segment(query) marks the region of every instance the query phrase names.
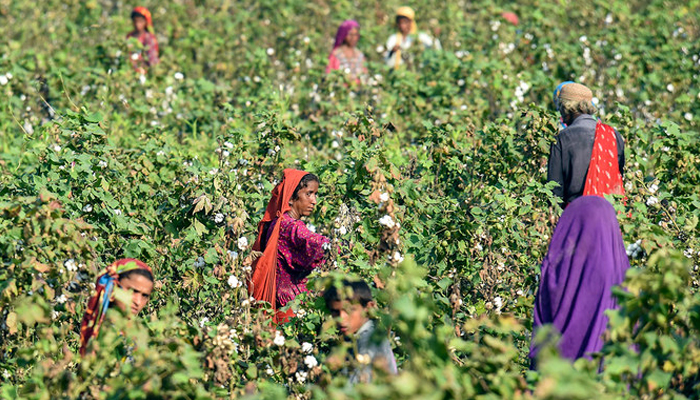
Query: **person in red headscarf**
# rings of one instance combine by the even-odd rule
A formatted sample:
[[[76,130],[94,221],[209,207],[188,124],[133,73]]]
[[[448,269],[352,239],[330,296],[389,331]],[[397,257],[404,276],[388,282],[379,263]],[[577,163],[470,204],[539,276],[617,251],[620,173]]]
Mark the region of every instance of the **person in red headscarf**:
[[[365,55],[356,47],[360,37],[360,27],[358,22],[354,20],[345,20],[339,27],[336,34],[334,46],[329,56],[329,62],[326,69],[326,73],[335,70],[339,70],[344,72],[352,79],[359,83],[361,81],[361,77],[367,74],[367,69],[365,65]]]
[[[153,27],[152,22],[152,17],[150,11],[144,7],[135,7],[131,13],[131,17],[134,28],[134,30],[127,35],[127,39],[134,38],[141,42],[142,48],[131,53],[131,60],[132,64],[137,71],[144,74],[147,67],[159,64],[159,50],[157,40],[152,31]]]
[[[269,302],[275,311],[274,320],[277,324],[286,322],[295,315],[292,310],[284,312],[277,311],[301,293],[308,292],[306,285],[308,275],[323,264],[331,247],[329,238],[312,232],[300,218],[311,215],[317,201],[319,179],[314,175],[301,170],[285,169],[282,181],[274,188],[263,219],[258,226],[258,237],[253,247],[253,251],[262,252],[261,256],[253,262],[253,274],[249,284],[249,292],[256,300]]]
[[[130,310],[130,315],[138,315],[148,302],[154,285],[154,280],[151,268],[140,260],[128,258],[118,260],[113,263],[98,276],[95,286],[95,291],[89,300],[81,323],[80,332],[81,345],[80,354],[84,356],[89,342],[93,338],[97,336],[108,309],[114,304],[124,311]],[[130,292],[132,297],[132,304],[124,304],[114,297],[114,291],[117,287]]]

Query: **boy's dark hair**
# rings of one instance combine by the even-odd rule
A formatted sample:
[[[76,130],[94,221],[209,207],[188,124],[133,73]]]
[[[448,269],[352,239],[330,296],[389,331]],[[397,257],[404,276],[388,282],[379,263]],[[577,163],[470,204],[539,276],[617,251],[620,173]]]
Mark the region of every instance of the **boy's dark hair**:
[[[136,11],[132,11],[131,16],[132,21],[135,18],[139,17],[144,19],[144,20],[146,19],[144,15]]]
[[[345,300],[349,300],[360,303],[364,308],[373,300],[371,290],[368,284],[363,280],[353,281],[345,279],[342,282],[342,288],[350,288],[351,292],[351,296],[347,298],[341,296],[336,285],[333,284],[323,292],[323,297],[327,306],[332,302]]]
[[[146,278],[151,282],[155,282],[152,273],[149,271],[144,269],[138,268],[139,269],[135,269],[128,271],[119,274],[118,279],[120,281],[123,279],[127,279],[132,276],[134,275],[138,275],[142,276]]]
[[[299,191],[305,188],[309,185],[310,182],[315,182],[320,184],[320,180],[319,179],[316,175],[309,173],[305,175],[304,175],[301,180],[297,187],[295,189],[292,195],[292,200],[297,200]]]

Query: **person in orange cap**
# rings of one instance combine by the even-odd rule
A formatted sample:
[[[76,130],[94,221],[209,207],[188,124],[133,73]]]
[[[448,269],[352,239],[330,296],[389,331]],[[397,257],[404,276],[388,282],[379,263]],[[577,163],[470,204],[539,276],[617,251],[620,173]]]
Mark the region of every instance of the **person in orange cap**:
[[[131,17],[134,28],[127,36],[127,39],[134,38],[138,40],[141,44],[141,49],[134,50],[131,54],[131,60],[132,64],[137,71],[144,74],[147,68],[159,63],[159,50],[157,40],[153,32],[152,16],[149,10],[144,7],[135,7],[131,13]]]

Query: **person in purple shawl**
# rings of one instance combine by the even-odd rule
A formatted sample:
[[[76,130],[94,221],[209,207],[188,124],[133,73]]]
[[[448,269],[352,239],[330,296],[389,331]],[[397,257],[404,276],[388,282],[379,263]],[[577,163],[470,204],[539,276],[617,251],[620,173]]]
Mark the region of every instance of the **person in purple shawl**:
[[[354,20],[346,20],[338,28],[335,38],[334,46],[329,56],[329,62],[326,69],[326,74],[334,70],[339,70],[344,72],[352,79],[359,83],[361,82],[361,78],[367,73],[364,54],[359,50],[356,47],[360,37],[359,27],[359,23]]]
[[[584,357],[590,359],[592,353],[599,352],[603,346],[603,335],[607,326],[606,310],[618,308],[612,293],[612,287],[622,284],[629,264],[615,210],[606,199],[596,196],[583,196],[573,201],[564,211],[554,231],[548,252],[542,264],[539,290],[536,296],[534,307],[533,339],[530,350],[531,368],[536,369],[536,360],[541,343],[536,343],[534,339],[539,328],[550,323],[561,335],[558,348],[562,357],[573,360]]]

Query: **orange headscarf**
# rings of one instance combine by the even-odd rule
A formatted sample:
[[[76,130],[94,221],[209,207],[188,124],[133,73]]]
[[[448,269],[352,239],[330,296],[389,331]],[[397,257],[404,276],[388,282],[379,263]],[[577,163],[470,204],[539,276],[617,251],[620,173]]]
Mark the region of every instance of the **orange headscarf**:
[[[141,15],[145,18],[147,27],[152,28],[152,16],[150,11],[145,7],[139,6],[140,7],[135,7],[133,10],[134,13],[137,13]]]
[[[252,263],[253,274],[248,286],[249,293],[258,301],[266,301],[272,305],[273,310],[276,310],[276,277],[279,233],[281,224],[276,222],[267,242],[263,254]],[[290,201],[295,190],[307,172],[293,169],[285,169],[283,179],[273,190],[263,219],[258,225],[258,236],[252,250],[260,252],[263,240],[264,228],[266,224],[283,215],[291,209]],[[275,315],[275,323],[279,316]]]

